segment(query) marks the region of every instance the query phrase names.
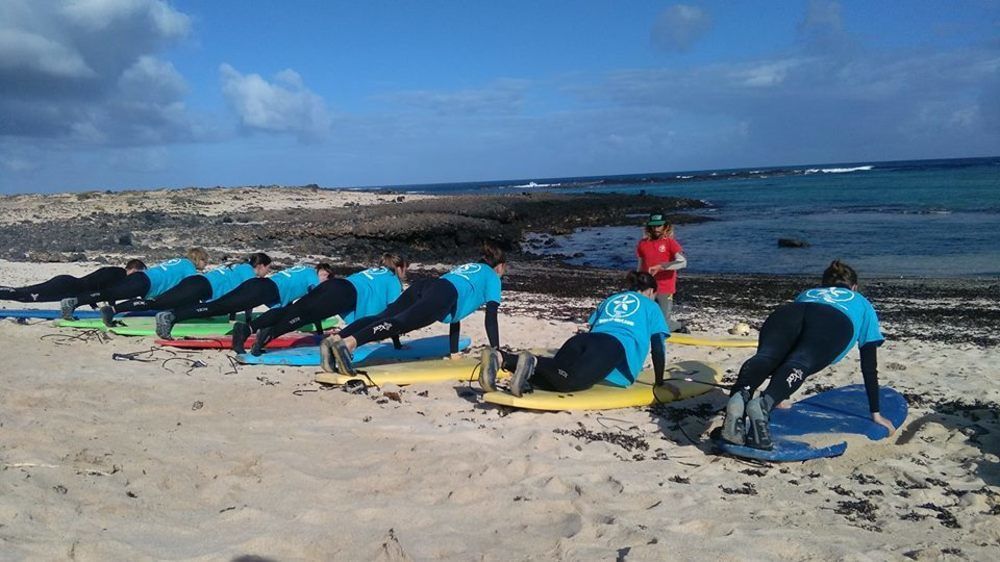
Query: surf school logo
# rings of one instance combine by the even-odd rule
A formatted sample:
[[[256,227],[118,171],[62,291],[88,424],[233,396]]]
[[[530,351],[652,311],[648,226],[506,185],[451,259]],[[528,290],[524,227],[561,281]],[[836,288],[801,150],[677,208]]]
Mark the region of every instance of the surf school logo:
[[[837,304],[849,302],[855,298],[855,294],[852,290],[836,287],[823,288],[811,289],[806,292],[807,297],[814,300],[820,300],[832,304]]]
[[[667,252],[667,248],[665,244],[661,244],[658,248],[659,252],[661,253],[665,253]]]
[[[474,263],[468,263],[452,270],[451,273],[460,276],[464,278],[469,279],[470,276],[480,272],[482,268],[482,264]]]
[[[370,268],[363,271],[362,274],[368,279],[373,281],[374,277],[384,275],[389,273],[388,269],[384,267],[380,267],[376,268]]]
[[[625,293],[612,298],[605,307],[605,312],[610,318],[621,319],[626,318],[633,315],[640,308],[640,300],[634,295]]]
[[[387,332],[391,330],[392,326],[392,322],[384,322],[375,326],[373,329],[373,334],[377,334],[380,332],[385,331]]]

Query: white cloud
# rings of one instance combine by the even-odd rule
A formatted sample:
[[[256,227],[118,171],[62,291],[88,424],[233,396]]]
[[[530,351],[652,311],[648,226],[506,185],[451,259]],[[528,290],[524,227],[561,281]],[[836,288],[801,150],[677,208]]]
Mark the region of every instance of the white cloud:
[[[288,133],[296,136],[302,141],[314,141],[327,137],[331,126],[331,118],[323,98],[306,88],[300,75],[291,69],[283,70],[276,75],[272,83],[257,74],[242,74],[228,64],[221,64],[220,69],[223,84],[222,89],[228,103],[238,116],[244,128],[248,130],[275,133]]]
[[[690,50],[694,43],[706,34],[711,29],[712,21],[710,14],[698,7],[680,4],[676,4],[663,11],[657,18],[651,31],[651,39],[654,45],[664,50],[674,52],[685,52]]]
[[[183,78],[171,64],[155,57],[162,48],[190,33],[190,18],[161,0],[3,0],[0,4],[0,114],[12,117],[0,120],[0,137],[62,140],[91,144],[161,143],[192,138],[198,134],[197,121],[189,116],[182,100],[188,89]]]

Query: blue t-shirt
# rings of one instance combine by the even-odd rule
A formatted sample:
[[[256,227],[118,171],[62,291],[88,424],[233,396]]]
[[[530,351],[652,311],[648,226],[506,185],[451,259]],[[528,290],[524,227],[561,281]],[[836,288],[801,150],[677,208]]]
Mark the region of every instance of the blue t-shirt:
[[[279,296],[279,302],[274,306],[285,306],[300,298],[320,283],[318,273],[314,266],[298,265],[273,274],[268,277],[277,285]]]
[[[454,314],[450,313],[440,320],[441,322],[450,323],[458,322],[474,312],[486,303],[492,301],[500,303],[501,299],[501,279],[494,269],[483,263],[469,263],[458,267],[441,277],[451,283],[456,289],[458,297]]]
[[[210,284],[212,292],[210,300],[215,300],[230,292],[245,281],[255,277],[255,272],[253,267],[248,263],[243,263],[238,265],[218,267],[203,274]]]
[[[397,299],[402,291],[402,285],[395,273],[386,267],[368,268],[345,278],[355,287],[357,294],[355,310],[345,314],[343,320],[348,324],[359,318],[375,315],[384,311],[388,305]]]
[[[651,337],[655,334],[667,337],[670,332],[661,310],[656,302],[637,292],[628,291],[613,295],[604,300],[590,317],[591,332],[608,334],[616,338],[625,350],[626,361],[620,364],[607,375],[606,381],[617,386],[626,387],[630,386],[638,375],[650,350]]]
[[[144,271],[150,282],[150,288],[145,297],[147,299],[153,299],[177,285],[182,280],[186,277],[194,275],[197,273],[195,266],[191,261],[185,258],[175,258],[155,265],[149,268]]]
[[[876,312],[868,300],[861,294],[846,288],[836,287],[822,287],[806,290],[798,295],[794,302],[817,303],[832,306],[847,315],[853,326],[854,331],[853,338],[844,349],[831,364],[839,362],[848,352],[855,342],[859,348],[869,343],[875,342],[880,343],[884,341],[880,328]]]

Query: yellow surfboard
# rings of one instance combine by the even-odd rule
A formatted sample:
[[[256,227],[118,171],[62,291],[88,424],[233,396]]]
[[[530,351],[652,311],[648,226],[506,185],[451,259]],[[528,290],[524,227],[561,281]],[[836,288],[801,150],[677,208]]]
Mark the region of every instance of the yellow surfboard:
[[[419,383],[450,382],[466,382],[478,379],[478,360],[466,358],[407,362],[360,369],[368,374],[351,377],[336,373],[319,372],[315,378],[316,382],[332,385],[343,385],[353,380],[359,380],[370,386],[374,384],[379,386],[390,383],[402,386]]]
[[[634,384],[627,388],[618,387],[603,382],[583,391],[564,393],[538,390],[516,397],[504,391],[490,392],[483,396],[484,401],[499,405],[525,409],[553,411],[576,410],[596,410],[646,406],[686,399],[706,393],[716,387],[704,383],[719,384],[723,372],[713,364],[697,361],[682,361],[667,366],[664,374],[665,384],[654,388],[655,376],[652,370],[643,371]]]
[[[744,348],[756,348],[758,343],[756,339],[740,337],[724,337],[707,334],[698,334],[672,333],[667,340],[668,344],[675,344],[697,346],[731,347]]]

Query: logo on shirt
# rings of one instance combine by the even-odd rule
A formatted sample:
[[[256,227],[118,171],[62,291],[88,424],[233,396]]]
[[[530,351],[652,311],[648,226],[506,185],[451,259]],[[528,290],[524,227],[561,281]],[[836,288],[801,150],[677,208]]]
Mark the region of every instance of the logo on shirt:
[[[828,288],[821,288],[811,289],[806,292],[806,296],[811,299],[820,300],[832,304],[848,302],[855,298],[855,294],[852,290],[836,287],[830,287]]]
[[[605,308],[605,313],[609,316],[616,319],[626,318],[634,314],[640,308],[640,302],[637,296],[626,293],[612,298],[607,304]]]
[[[174,258],[157,265],[156,267],[160,269],[164,269],[181,263],[181,259],[177,258]]]
[[[474,263],[469,263],[453,269],[450,273],[460,276],[469,280],[469,276],[473,275],[481,271],[482,267],[482,264]]]
[[[665,244],[661,244],[658,249],[660,253],[666,253],[667,251],[667,247]]]
[[[367,279],[372,280],[376,276],[380,276],[389,273],[389,269],[382,267],[376,268],[370,268],[361,272]]]
[[[277,273],[289,277],[293,274],[302,271],[306,269],[306,266],[299,265],[283,270]]]

